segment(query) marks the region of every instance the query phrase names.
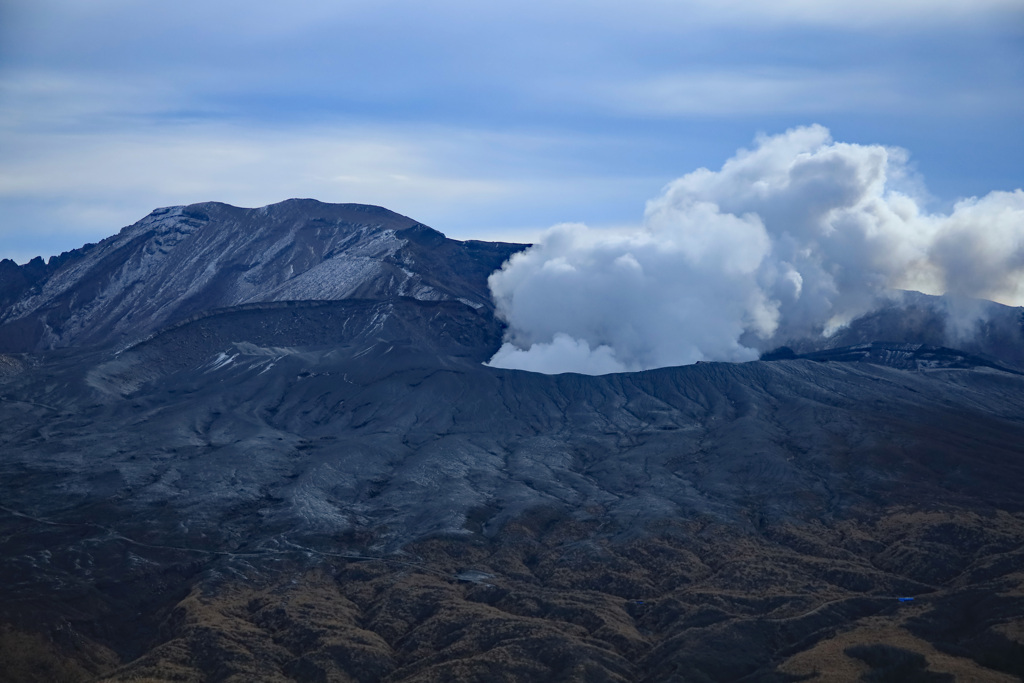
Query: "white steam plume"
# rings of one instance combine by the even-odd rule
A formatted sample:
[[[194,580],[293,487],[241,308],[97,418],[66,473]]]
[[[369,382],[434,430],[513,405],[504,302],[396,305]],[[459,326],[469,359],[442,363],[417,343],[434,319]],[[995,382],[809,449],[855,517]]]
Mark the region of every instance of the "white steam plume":
[[[950,215],[926,214],[911,191],[899,189],[913,186],[904,150],[833,142],[826,128],[814,125],[759,139],[754,150],[741,150],[718,171],[699,169],[669,184],[662,195],[648,202],[643,227],[632,231],[600,232],[579,224],[556,225],[534,246],[514,257],[488,280],[500,317],[510,325],[503,345],[489,365],[545,372],[609,373],[716,360],[740,361],[756,358],[760,351],[789,339],[825,334],[874,308],[885,293],[897,288],[986,298],[1014,305],[1024,304],[1024,191],[998,192],[958,202]]]

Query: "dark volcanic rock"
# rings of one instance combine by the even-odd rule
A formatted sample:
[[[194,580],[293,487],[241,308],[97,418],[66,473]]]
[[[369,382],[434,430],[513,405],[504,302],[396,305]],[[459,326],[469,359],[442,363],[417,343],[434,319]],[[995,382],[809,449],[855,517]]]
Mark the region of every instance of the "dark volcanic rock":
[[[1016,374],[1021,372],[993,358],[975,355],[959,350],[916,343],[871,342],[852,346],[835,346],[802,354],[798,354],[788,347],[781,347],[761,356],[762,361],[806,359],[821,362],[862,362],[908,370],[921,370],[947,368],[990,368]],[[1014,356],[1004,353],[1001,357]]]
[[[1024,309],[986,301],[959,297],[933,296],[908,291],[891,293],[878,309],[852,321],[826,338],[809,338],[788,341],[786,348],[796,353],[807,354],[856,346],[860,347],[885,344],[894,350],[897,345],[921,346],[927,349],[951,350],[1024,369]]]
[[[1024,643],[1024,378],[1016,364],[1008,313],[979,351],[949,348],[933,328],[888,327],[883,312],[814,347],[799,341],[760,362],[713,363],[599,377],[537,374],[483,366],[502,340],[485,277],[520,246],[459,242],[380,208],[291,201],[256,211],[209,203],[155,213],[119,235],[55,263],[7,273],[1,348],[37,350],[0,356],[0,665],[13,680],[350,681],[641,681],[950,680],[1013,680]]]
[[[460,300],[474,308],[493,309],[485,278],[522,245],[453,241],[419,223],[379,207],[351,204],[325,204],[311,200],[291,200],[258,209],[243,209],[216,202],[161,209],[96,245],[52,259],[48,266],[38,260],[19,268],[9,261],[0,267],[0,351],[25,351],[80,345],[131,344],[163,327],[208,310],[257,302],[406,296],[426,300]]]

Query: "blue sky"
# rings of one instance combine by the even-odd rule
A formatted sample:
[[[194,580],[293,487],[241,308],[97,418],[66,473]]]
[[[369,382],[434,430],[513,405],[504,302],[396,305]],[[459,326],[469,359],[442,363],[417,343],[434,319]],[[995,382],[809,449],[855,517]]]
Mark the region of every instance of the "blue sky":
[[[214,200],[255,207],[293,197],[380,204],[460,238],[530,240],[553,224],[577,220],[596,227],[639,224],[647,202],[669,182],[702,166],[715,169],[761,133],[777,134],[795,126],[822,123],[838,141],[904,147],[931,196],[931,209],[944,212],[959,198],[1024,187],[1024,2],[1003,0],[709,1],[408,2],[404,0],[274,3],[255,1],[145,3],[128,0],[0,0],[0,256],[23,262],[97,241],[160,206]]]

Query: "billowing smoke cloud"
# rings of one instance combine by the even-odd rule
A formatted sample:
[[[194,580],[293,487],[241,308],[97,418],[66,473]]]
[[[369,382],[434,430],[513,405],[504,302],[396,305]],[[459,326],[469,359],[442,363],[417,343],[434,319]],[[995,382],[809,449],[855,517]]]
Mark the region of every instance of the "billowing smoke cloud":
[[[903,289],[985,298],[1011,304],[1024,304],[1024,191],[995,192],[959,202],[948,216],[923,212],[904,150],[833,142],[827,129],[814,125],[759,139],[754,150],[741,150],[718,171],[699,169],[669,184],[661,195],[648,203],[643,227],[632,231],[597,231],[575,223],[551,228],[539,243],[514,257],[488,281],[500,315],[509,325],[505,343],[489,364],[536,371],[599,374],[692,363],[701,360],[745,361],[789,339],[826,334],[872,309],[889,291]]]

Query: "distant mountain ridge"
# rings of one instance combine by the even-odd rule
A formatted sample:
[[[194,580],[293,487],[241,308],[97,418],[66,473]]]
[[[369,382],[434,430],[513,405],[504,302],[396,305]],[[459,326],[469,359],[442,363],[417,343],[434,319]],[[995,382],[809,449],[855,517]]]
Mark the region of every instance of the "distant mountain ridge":
[[[1024,308],[1005,305],[990,301],[949,296],[934,296],[912,291],[895,291],[888,294],[876,309],[855,319],[829,336],[791,340],[787,345],[797,354],[809,354],[877,343],[910,344],[952,348],[983,357],[988,362],[995,360],[1024,371]]]
[[[158,209],[114,236],[44,262],[40,259],[19,267],[6,260],[0,268],[0,351],[19,352],[79,345],[130,344],[167,325],[204,311],[263,301],[371,299],[405,296],[422,300],[456,300],[474,308],[493,310],[485,279],[522,245],[450,240],[438,232],[411,219],[379,207],[355,204],[327,204],[307,199],[294,199],[257,209],[245,209],[214,202]]]

